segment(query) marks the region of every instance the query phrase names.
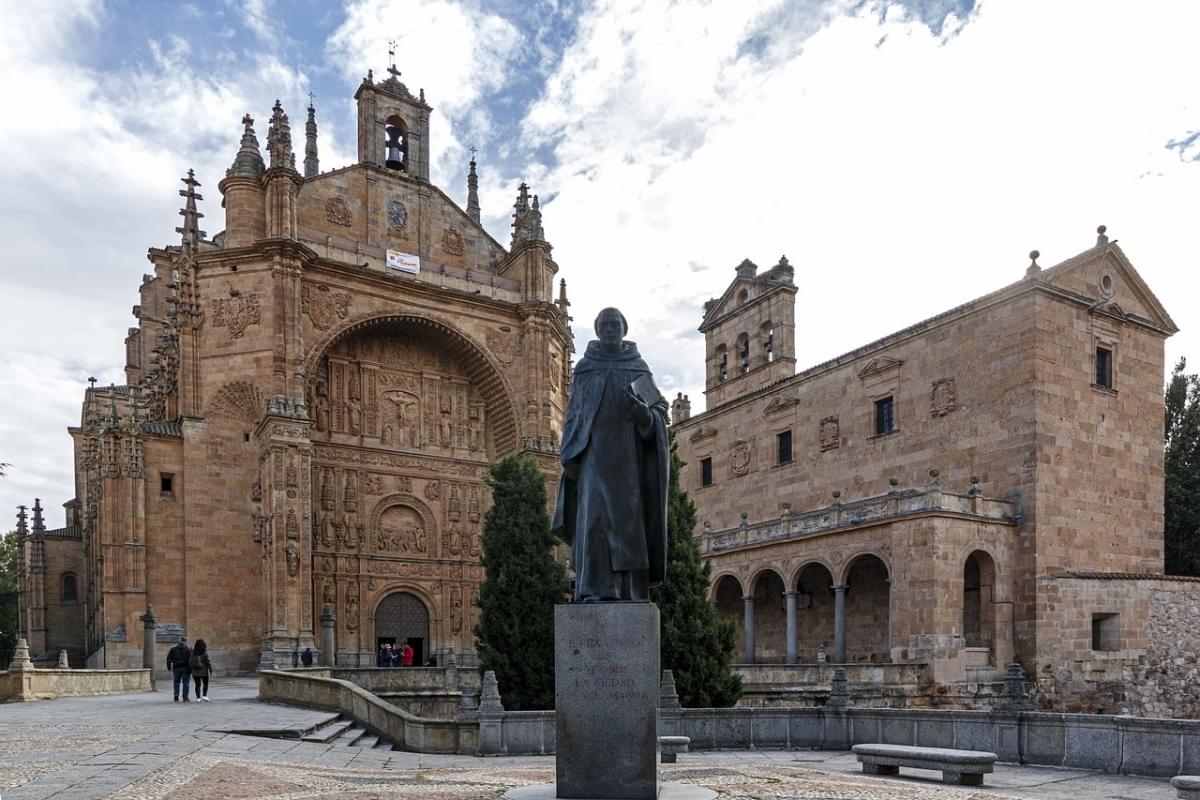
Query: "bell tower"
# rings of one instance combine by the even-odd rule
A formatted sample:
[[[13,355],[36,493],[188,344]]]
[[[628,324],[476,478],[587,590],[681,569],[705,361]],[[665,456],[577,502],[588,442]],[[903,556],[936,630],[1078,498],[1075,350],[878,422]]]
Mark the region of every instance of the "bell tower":
[[[358,111],[358,163],[372,164],[401,173],[411,178],[427,182],[429,178],[429,120],[432,109],[425,101],[423,88],[415,97],[399,79],[400,72],[394,65],[394,41],[388,55],[392,63],[388,69],[389,77],[378,84],[374,81],[373,71],[369,71],[355,94]]]

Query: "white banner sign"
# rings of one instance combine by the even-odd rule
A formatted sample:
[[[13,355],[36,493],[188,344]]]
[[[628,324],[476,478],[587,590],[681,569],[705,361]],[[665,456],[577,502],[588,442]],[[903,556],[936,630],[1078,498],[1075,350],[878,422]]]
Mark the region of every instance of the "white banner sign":
[[[420,260],[419,256],[392,250],[386,250],[386,264],[388,268],[415,274],[420,272]]]

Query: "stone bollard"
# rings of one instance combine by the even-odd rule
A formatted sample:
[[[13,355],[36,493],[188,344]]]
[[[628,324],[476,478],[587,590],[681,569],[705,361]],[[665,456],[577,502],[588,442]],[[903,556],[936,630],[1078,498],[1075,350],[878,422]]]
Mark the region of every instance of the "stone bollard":
[[[1029,701],[1025,685],[1025,676],[1019,663],[1015,661],[1010,663],[1006,671],[1004,689],[1000,699],[996,706],[996,711],[1013,712],[1027,711],[1032,709],[1032,705]]]
[[[849,705],[849,697],[846,674],[844,667],[840,666],[835,666],[833,673],[830,695],[827,700],[826,707],[832,708],[843,709]]]
[[[152,692],[157,690],[155,671],[155,650],[157,619],[154,613],[152,604],[147,603],[146,611],[140,618],[144,625],[143,640],[143,668],[150,669],[150,683]]]
[[[688,748],[690,744],[690,737],[684,736],[659,736],[659,744],[661,757],[660,758],[661,763],[677,763],[677,754],[688,752]]]
[[[479,734],[478,755],[499,755],[504,753],[503,736],[503,723],[505,712],[494,671],[489,670],[484,673],[482,681],[480,702],[478,711],[479,725]]]
[[[321,643],[320,662],[322,666],[332,668],[336,665],[335,640],[335,631],[336,617],[330,605],[325,604],[320,615],[321,631]]]
[[[459,683],[457,658],[453,646],[450,646],[448,650],[444,655],[442,660],[443,666],[444,684],[446,689],[452,691],[458,688]]]
[[[681,732],[682,706],[678,696],[672,670],[662,670],[660,685],[659,712],[659,734],[661,743],[663,737],[678,736]]]
[[[1171,783],[1177,792],[1177,797],[1186,800],[1200,800],[1200,776],[1194,775],[1180,775],[1172,778]]]
[[[25,638],[18,638],[11,661],[8,667],[9,671],[15,671],[32,670],[34,667],[30,657],[28,646]]]
[[[60,649],[57,666],[58,669],[70,669],[69,659],[68,654],[66,649]]]

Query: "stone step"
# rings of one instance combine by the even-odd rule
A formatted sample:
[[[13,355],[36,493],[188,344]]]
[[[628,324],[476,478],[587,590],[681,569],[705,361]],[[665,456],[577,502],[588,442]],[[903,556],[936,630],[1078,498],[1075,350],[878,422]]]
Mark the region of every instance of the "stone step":
[[[347,747],[354,746],[357,742],[368,734],[365,728],[355,723],[351,723],[351,725],[341,736],[336,739],[335,744]]]
[[[338,719],[329,724],[323,726],[302,737],[302,741],[322,743],[329,743],[336,739],[343,736],[347,731],[354,727],[354,722],[351,720],[342,720]]]
[[[366,749],[373,748],[379,745],[381,740],[379,736],[371,734],[367,734],[359,738],[353,745],[359,747]]]

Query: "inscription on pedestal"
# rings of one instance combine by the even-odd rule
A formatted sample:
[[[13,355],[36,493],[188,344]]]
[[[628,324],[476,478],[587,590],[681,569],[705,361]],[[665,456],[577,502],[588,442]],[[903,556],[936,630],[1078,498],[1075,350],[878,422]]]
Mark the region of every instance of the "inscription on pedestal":
[[[656,796],[656,717],[659,671],[659,611],[653,603],[600,603],[557,606],[555,612],[556,660],[556,759],[557,797],[562,798],[620,798],[624,800],[653,800]]]

